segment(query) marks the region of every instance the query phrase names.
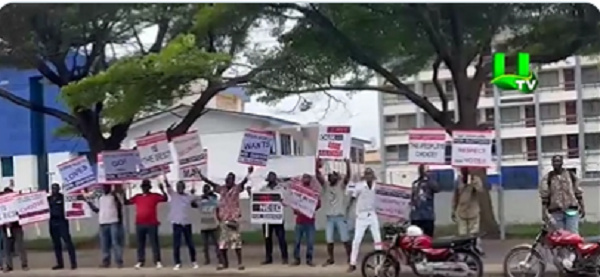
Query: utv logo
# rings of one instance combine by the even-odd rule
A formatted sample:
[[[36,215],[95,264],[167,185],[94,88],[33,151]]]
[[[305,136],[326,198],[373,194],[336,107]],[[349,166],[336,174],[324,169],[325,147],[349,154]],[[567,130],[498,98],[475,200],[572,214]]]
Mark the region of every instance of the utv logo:
[[[493,78],[491,83],[502,90],[517,90],[524,94],[528,94],[534,92],[538,85],[537,78],[534,73],[530,71],[529,58],[529,53],[518,53],[517,60],[517,74],[505,74],[505,53],[495,53],[493,59]]]

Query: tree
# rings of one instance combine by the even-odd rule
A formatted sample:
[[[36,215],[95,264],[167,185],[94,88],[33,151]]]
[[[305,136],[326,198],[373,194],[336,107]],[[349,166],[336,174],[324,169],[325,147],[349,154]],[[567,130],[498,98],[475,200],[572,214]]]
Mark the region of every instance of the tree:
[[[593,5],[577,4],[271,4],[267,7],[282,18],[288,18],[292,13],[298,22],[291,31],[281,36],[282,48],[276,55],[284,55],[293,57],[288,67],[275,78],[257,78],[251,83],[258,86],[255,92],[271,99],[284,97],[308,90],[322,89],[359,90],[370,90],[400,95],[413,102],[450,133],[456,128],[472,129],[487,128],[476,121],[477,106],[482,86],[490,77],[490,58],[492,45],[511,54],[524,50],[531,54],[531,62],[541,64],[559,61],[581,51],[596,51],[598,46],[599,12]],[[437,89],[442,105],[439,109],[426,97],[416,94],[401,78],[415,73],[429,66],[433,71],[433,82]],[[456,92],[456,100],[459,118],[454,122],[448,109],[448,99],[438,79],[438,70],[443,65],[450,71]],[[482,230],[492,236],[497,235],[499,229],[493,213],[489,192],[481,198]],[[385,81],[386,86],[373,86],[366,83],[374,74]],[[508,57],[507,67],[517,59]],[[485,179],[486,171],[476,171]],[[469,74],[468,67],[474,68],[474,73]]]

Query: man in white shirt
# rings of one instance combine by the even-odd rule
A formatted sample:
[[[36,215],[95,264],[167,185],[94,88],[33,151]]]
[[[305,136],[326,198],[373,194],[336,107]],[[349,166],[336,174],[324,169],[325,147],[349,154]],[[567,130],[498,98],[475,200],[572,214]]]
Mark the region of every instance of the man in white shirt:
[[[375,198],[375,176],[373,170],[370,168],[366,168],[364,172],[363,181],[357,183],[348,206],[349,208],[356,200],[356,213],[354,237],[352,244],[352,248],[348,272],[352,272],[356,270],[356,265],[358,254],[363,237],[366,230],[369,229],[377,250],[381,249],[381,237],[378,218],[376,213]]]

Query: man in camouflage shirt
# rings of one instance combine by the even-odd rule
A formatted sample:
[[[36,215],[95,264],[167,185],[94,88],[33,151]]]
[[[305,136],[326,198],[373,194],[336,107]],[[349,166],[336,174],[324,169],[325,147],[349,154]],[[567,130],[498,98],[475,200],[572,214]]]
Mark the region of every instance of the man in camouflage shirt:
[[[574,233],[578,233],[578,228],[579,218],[585,217],[585,211],[583,199],[583,192],[580,186],[577,177],[571,172],[563,168],[563,157],[557,155],[552,157],[552,162],[553,170],[546,174],[542,179],[539,185],[539,191],[541,199],[543,212],[543,216],[546,220],[549,214],[549,219],[555,223],[557,228],[564,229]]]

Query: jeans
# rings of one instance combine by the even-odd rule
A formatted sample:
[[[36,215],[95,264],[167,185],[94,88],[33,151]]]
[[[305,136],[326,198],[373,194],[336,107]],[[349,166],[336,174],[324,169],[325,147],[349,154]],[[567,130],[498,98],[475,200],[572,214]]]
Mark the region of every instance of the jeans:
[[[72,240],[69,227],[69,222],[65,219],[49,219],[49,231],[51,238],[56,260],[56,265],[62,267],[64,266],[63,253],[63,242],[69,256],[70,263],[72,267],[76,267],[77,265],[75,250]]]
[[[183,225],[179,224],[172,224],[173,236],[173,255],[175,264],[181,264],[180,251],[182,236],[188,249],[191,262],[194,263],[196,262],[196,253],[195,246],[193,241],[192,232],[192,225],[190,224]]]
[[[159,242],[158,231],[158,225],[148,225],[136,224],[137,248],[138,263],[145,263],[146,238],[148,237],[151,247],[153,255],[153,260],[155,264],[161,261],[161,254]]]
[[[572,216],[567,216],[564,211],[559,212],[550,213],[556,223],[556,227],[560,229],[563,229],[573,233],[578,234],[579,218],[579,213],[576,214]]]
[[[345,242],[349,241],[349,231],[346,217],[342,215],[329,216],[328,214],[326,224],[326,243],[334,243],[334,237],[335,229],[337,229],[341,242]]]
[[[115,263],[119,266],[123,266],[123,256],[124,238],[124,234],[123,225],[120,223],[114,223],[110,224],[100,224],[100,239],[102,255],[102,264],[108,267],[111,263],[111,251],[114,256]]]
[[[279,247],[281,255],[282,260],[288,260],[288,253],[287,244],[285,236],[285,229],[283,224],[266,224],[262,226],[264,236],[265,248],[265,261],[272,262],[273,258],[272,253],[273,255],[273,235],[277,236],[277,240]]]
[[[21,261],[21,267],[28,267],[28,262],[26,250],[24,244],[24,232],[21,226],[17,226],[15,227],[8,227],[4,229],[3,243],[4,247],[3,251],[5,260],[6,266],[13,269],[13,255],[15,251],[18,251],[19,257]],[[14,243],[14,249],[11,249],[10,244]],[[9,236],[6,229],[10,229],[10,238]]]
[[[306,237],[306,262],[312,262],[315,237],[315,227],[314,223],[310,223],[306,224],[296,224],[295,231],[295,238],[294,257],[296,260],[300,260],[300,249],[302,240],[305,235]]]
[[[209,255],[211,245],[215,250],[217,261],[221,262],[220,261],[220,256],[218,242],[218,229],[216,228],[214,229],[201,230],[201,234],[203,246],[203,250],[205,261],[206,264],[210,264],[210,253]]]
[[[0,267],[3,267],[4,265],[4,244],[5,246],[4,239],[5,241],[4,235],[5,237],[3,228],[0,228]]]

